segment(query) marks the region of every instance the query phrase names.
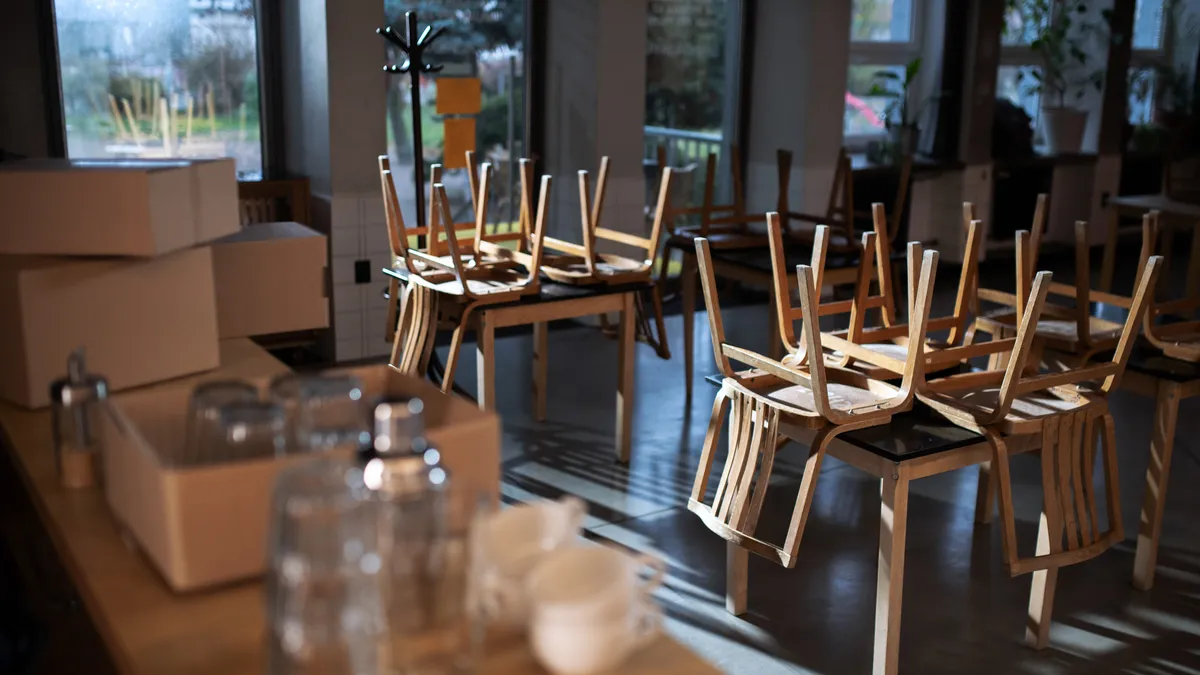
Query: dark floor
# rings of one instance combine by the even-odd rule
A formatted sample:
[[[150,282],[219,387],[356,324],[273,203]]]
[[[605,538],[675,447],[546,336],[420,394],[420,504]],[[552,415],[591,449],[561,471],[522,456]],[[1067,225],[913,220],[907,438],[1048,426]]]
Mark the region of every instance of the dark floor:
[[[551,332],[548,422],[531,421],[531,341],[527,334],[506,336],[496,343],[498,403],[504,424],[503,493],[508,502],[571,493],[587,499],[591,515],[587,527],[593,536],[664,556],[670,576],[658,596],[668,614],[667,631],[729,673],[865,673],[871,671],[879,517],[878,480],[831,458],[825,463],[797,565],[790,571],[751,555],[748,615],[738,618],[727,614],[723,606],[725,544],[684,507],[715,392],[702,378],[715,372],[705,314],[696,316],[697,384],[690,404],[685,398],[680,317],[668,318],[673,361],[658,360],[648,346],[638,346],[632,460],[627,467],[614,462],[616,344],[588,327],[572,327]],[[1187,401],[1182,406],[1156,588],[1145,594],[1130,586],[1134,542],[1150,435],[1153,401],[1120,392],[1113,397],[1127,541],[1092,561],[1068,568],[1061,575],[1050,648],[1038,653],[1022,644],[1030,576],[1010,578],[1002,563],[998,528],[973,525],[976,470],[970,469],[914,482],[911,496],[901,648],[901,673],[1200,673],[1200,480],[1200,401]],[[766,350],[766,308],[747,294],[731,298],[724,322],[732,342]],[[1027,547],[1034,541],[1041,489],[1036,463],[1014,462],[1014,500],[1020,505],[1018,534]],[[795,486],[802,449],[791,445],[781,453],[767,512],[789,511],[787,488]],[[948,312],[958,271],[945,265],[935,302],[935,314]],[[462,388],[474,393],[475,352],[468,344],[459,372]],[[82,672],[46,666],[64,660],[43,648],[31,672]],[[1011,279],[1010,264],[992,264],[984,278]]]

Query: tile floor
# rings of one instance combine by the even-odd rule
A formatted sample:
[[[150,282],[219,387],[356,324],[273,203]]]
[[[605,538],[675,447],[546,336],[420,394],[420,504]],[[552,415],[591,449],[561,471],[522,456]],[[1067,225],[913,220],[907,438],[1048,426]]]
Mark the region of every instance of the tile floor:
[[[871,671],[879,521],[878,480],[832,458],[825,462],[797,566],[789,570],[751,555],[748,614],[735,618],[723,609],[725,544],[685,508],[715,390],[701,378],[715,372],[705,316],[700,313],[696,325],[697,384],[691,402],[685,397],[680,317],[668,318],[674,361],[661,361],[645,345],[638,347],[633,456],[628,467],[614,462],[616,344],[587,327],[551,331],[548,422],[530,420],[530,337],[517,334],[497,341],[499,411],[504,420],[503,495],[509,502],[572,493],[588,500],[590,536],[663,556],[669,564],[669,578],[658,596],[666,611],[668,631],[726,672],[751,674],[798,673],[865,673]],[[973,524],[977,471],[972,468],[914,482],[911,492],[900,666],[906,673],[1200,673],[1200,493],[1193,487],[1200,483],[1200,399],[1183,403],[1155,589],[1145,594],[1130,587],[1133,550],[1146,465],[1153,401],[1119,392],[1114,400],[1126,541],[1094,560],[1061,573],[1050,648],[1038,653],[1022,646],[1030,576],[1010,577],[1003,563],[998,528]],[[1040,502],[1040,470],[1035,462],[1014,462],[1014,494],[1020,508],[1018,534],[1024,546],[1034,546]],[[781,454],[765,512],[789,514],[804,450],[792,444]],[[732,341],[765,350],[765,306],[727,308],[724,321]],[[474,351],[468,347],[459,371],[462,388],[474,392]],[[952,301],[947,288],[936,305]]]

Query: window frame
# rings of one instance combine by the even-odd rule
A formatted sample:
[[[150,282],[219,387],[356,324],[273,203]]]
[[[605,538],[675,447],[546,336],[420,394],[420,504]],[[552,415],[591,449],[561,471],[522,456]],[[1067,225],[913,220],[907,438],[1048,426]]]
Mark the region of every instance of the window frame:
[[[924,0],[910,0],[909,40],[903,41],[857,40],[850,38],[846,79],[846,84],[843,88],[844,94],[848,94],[849,68],[857,66],[904,67],[913,59],[921,56],[927,14]],[[885,140],[888,135],[886,128],[877,133],[855,134],[847,134],[843,118],[842,132],[843,136],[843,144],[850,152],[863,152],[870,142]]]

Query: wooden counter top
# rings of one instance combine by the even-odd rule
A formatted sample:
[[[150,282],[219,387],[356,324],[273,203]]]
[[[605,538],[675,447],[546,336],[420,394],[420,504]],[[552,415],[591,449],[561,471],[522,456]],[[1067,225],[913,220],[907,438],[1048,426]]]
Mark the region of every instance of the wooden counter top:
[[[260,583],[244,583],[221,590],[185,595],[173,594],[142,555],[123,540],[99,489],[67,490],[59,486],[55,468],[49,409],[29,412],[7,404],[0,404],[0,425],[6,436],[5,443],[40,517],[115,665],[121,672],[139,675],[257,675],[265,672],[264,623]],[[223,341],[220,369],[195,377],[172,380],[171,384],[219,378],[269,376],[288,371],[286,366],[246,339]],[[698,675],[720,672],[665,635],[622,667],[621,673],[656,673]],[[531,675],[543,672],[519,642],[494,655],[482,672],[492,675]]]

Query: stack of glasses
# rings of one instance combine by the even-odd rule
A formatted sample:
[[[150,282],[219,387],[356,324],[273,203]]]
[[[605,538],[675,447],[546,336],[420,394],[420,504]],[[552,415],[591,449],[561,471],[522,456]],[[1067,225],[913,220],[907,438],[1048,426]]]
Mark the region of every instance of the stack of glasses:
[[[375,408],[374,434],[368,450],[355,460],[321,459],[284,471],[275,487],[266,594],[271,675],[361,675],[383,673],[472,673],[479,640],[468,615],[469,533],[476,500],[451,498],[448,475],[437,451],[425,442],[421,400],[413,400],[379,403]]]

